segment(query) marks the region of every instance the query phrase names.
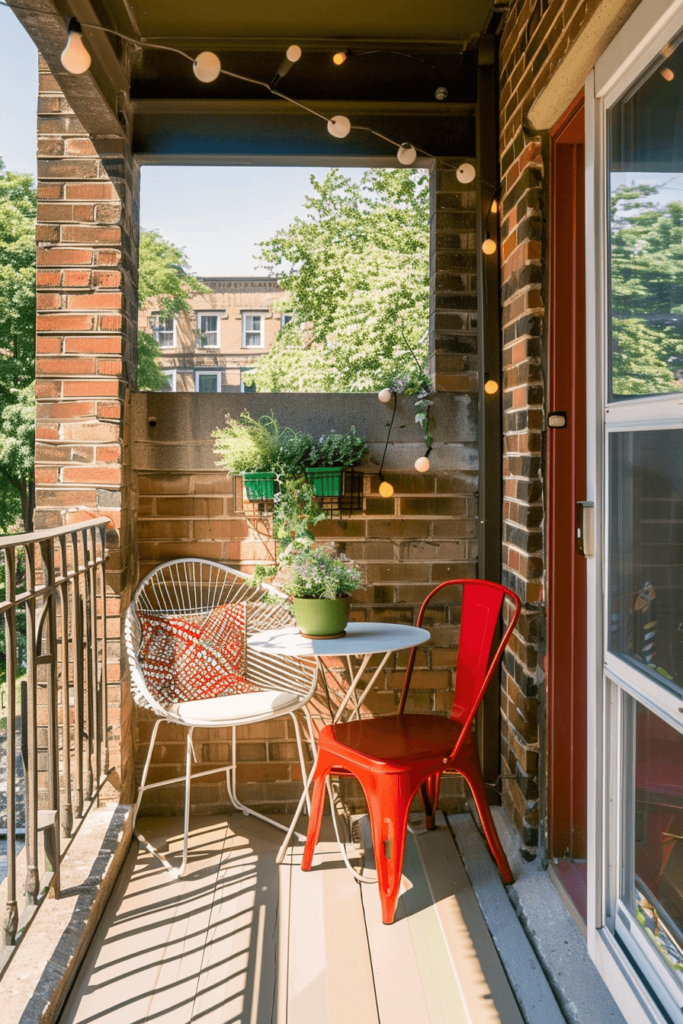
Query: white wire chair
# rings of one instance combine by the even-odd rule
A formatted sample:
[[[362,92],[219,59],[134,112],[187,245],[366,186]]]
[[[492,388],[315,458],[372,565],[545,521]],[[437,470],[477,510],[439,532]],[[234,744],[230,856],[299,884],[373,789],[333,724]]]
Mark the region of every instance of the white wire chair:
[[[288,827],[243,804],[237,797],[236,773],[237,769],[236,732],[238,727],[290,715],[293,721],[304,787],[307,779],[301,732],[296,712],[302,710],[305,716],[311,753],[315,758],[315,741],[308,703],[316,691],[317,671],[313,660],[296,660],[252,651],[247,644],[245,678],[258,687],[258,691],[176,702],[161,700],[150,691],[140,657],[143,634],[138,612],[166,615],[209,613],[217,606],[242,602],[246,605],[246,635],[293,625],[287,597],[269,585],[253,586],[248,575],[216,562],[197,558],[184,558],[167,562],[153,570],[139,583],[127,612],[125,622],[125,641],[130,671],[132,695],[137,704],[152,711],[156,716],[134,812],[134,824],[145,791],[182,782],[185,787],[183,856],[180,868],[175,868],[143,838],[139,837],[176,878],[186,870],[187,858],[191,780],[225,771],[229,799],[233,805],[247,815],[251,814],[286,832]],[[147,784],[158,729],[164,720],[187,728],[185,775]],[[192,741],[193,729],[228,728],[232,730],[232,764],[192,774],[191,761],[197,760]]]

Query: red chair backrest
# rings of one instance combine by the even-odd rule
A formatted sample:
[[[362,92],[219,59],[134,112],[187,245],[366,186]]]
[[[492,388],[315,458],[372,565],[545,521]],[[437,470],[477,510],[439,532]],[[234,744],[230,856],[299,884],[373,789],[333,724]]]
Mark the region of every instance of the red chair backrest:
[[[459,585],[463,587],[463,595],[454,702],[450,717],[464,725],[463,734],[471,723],[511,635],[520,613],[521,605],[519,598],[513,592],[499,584],[482,580],[451,580],[438,585],[427,597],[420,608],[416,625],[421,627],[426,609],[434,597],[444,588]],[[514,610],[495,653],[491,657],[491,649],[504,600],[506,596],[512,601]],[[417,649],[413,648],[410,655],[398,713],[403,713]]]

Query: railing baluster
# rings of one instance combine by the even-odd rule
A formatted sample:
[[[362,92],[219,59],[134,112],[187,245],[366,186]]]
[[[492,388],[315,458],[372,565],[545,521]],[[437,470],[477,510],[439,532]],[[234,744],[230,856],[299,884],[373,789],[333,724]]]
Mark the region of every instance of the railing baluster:
[[[102,614],[101,618],[102,628],[101,688],[102,692],[102,728],[103,762],[102,767],[103,773],[107,773],[109,769],[108,704],[108,685],[107,666],[108,660],[107,637],[107,597],[105,563],[106,541],[106,530],[104,526],[99,526],[100,540],[100,551],[99,570],[102,606]]]
[[[94,739],[93,679],[92,647],[93,646],[91,608],[90,567],[90,556],[87,530],[82,533],[84,574],[83,579],[84,586],[82,610],[84,625],[84,634],[86,638],[85,651],[85,658],[86,670],[85,674],[86,686],[84,697],[84,704],[86,715],[87,757],[86,768],[86,796],[88,800],[92,799],[95,785],[93,767]]]
[[[46,620],[49,638],[48,643],[49,654],[45,656],[49,669],[49,676],[47,697],[48,727],[47,760],[48,782],[47,786],[49,809],[55,812],[54,834],[57,847],[54,866],[54,876],[52,882],[52,892],[58,898],[60,889],[59,868],[60,808],[58,714],[58,684],[56,595],[55,586],[55,562],[54,541],[50,539],[41,543],[46,586],[50,589],[46,595],[47,607]]]
[[[6,783],[7,787],[6,800],[7,826],[7,893],[3,940],[4,945],[10,946],[14,944],[18,921],[18,913],[16,895],[16,781],[15,777],[16,761],[16,683],[17,649],[16,612],[15,600],[16,596],[16,548],[5,552],[5,580],[6,600],[11,604],[5,616],[7,706],[6,711],[6,754],[7,760]]]
[[[59,589],[60,603],[60,624],[62,695],[62,753],[64,797],[62,827],[64,837],[70,837],[73,827],[73,819],[71,773],[71,731],[69,651],[68,578],[67,580],[68,563],[66,537],[62,536],[58,538],[61,567]]]
[[[27,689],[28,701],[27,716],[28,758],[26,784],[27,799],[26,820],[27,860],[26,894],[29,904],[36,904],[39,890],[39,877],[37,848],[38,834],[37,717],[37,669],[36,662],[38,638],[37,619],[38,614],[36,594],[37,585],[36,572],[36,544],[30,543],[26,546],[27,568],[27,590],[30,595],[27,605],[26,623],[27,637]]]

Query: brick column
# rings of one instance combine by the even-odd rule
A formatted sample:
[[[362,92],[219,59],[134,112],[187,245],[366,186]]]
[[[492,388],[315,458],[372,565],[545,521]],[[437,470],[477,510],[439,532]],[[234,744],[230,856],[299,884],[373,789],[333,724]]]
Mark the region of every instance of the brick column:
[[[543,500],[542,459],[543,401],[542,348],[544,305],[541,291],[542,271],[541,263],[543,166],[539,142],[519,131],[503,155],[503,192],[501,222],[504,431],[503,582],[518,594],[524,604],[519,622],[504,659],[502,674],[502,774],[514,776],[503,781],[504,802],[526,845],[534,848],[538,842],[538,776],[539,738],[538,731],[539,645],[544,630],[545,614],[543,592]]]
[[[51,528],[93,516],[109,516],[112,526],[108,533],[109,560],[108,567],[108,670],[111,780],[116,789],[126,788],[132,780],[130,700],[120,686],[124,677],[119,625],[135,575],[136,547],[131,529],[132,513],[124,433],[127,389],[135,380],[137,299],[138,173],[131,155],[121,148],[120,140],[97,140],[99,152],[68,105],[54,77],[41,58],[38,119],[37,324],[36,353],[36,529]],[[109,156],[108,146],[120,147]]]
[[[464,186],[458,181],[455,169],[461,161],[456,158],[438,160],[432,179],[430,230],[431,273],[430,280],[430,372],[436,391],[477,393],[477,331],[476,230],[476,182]]]

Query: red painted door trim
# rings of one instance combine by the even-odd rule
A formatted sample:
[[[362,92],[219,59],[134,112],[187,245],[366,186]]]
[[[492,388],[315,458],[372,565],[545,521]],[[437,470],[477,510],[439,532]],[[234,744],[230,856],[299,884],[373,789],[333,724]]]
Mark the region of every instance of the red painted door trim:
[[[586,497],[585,290],[584,207],[584,108],[580,95],[551,132],[550,307],[548,412],[565,412],[567,428],[547,430],[548,532],[548,857],[585,859],[587,766],[586,731],[586,560],[575,551],[576,502]]]

